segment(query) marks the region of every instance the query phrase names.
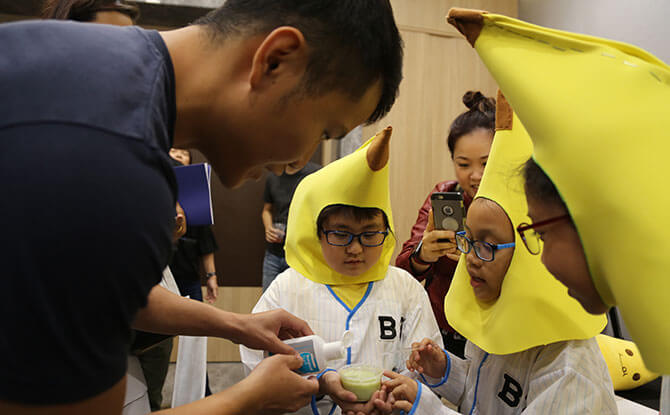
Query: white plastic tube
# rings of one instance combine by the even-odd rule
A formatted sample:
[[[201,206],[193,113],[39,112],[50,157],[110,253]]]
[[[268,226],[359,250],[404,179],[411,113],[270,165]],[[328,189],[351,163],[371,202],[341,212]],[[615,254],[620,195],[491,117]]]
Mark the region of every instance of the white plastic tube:
[[[184,405],[203,398],[205,394],[207,341],[207,337],[179,336],[179,346],[175,372],[175,377],[172,401],[172,408]]]
[[[660,415],[670,415],[670,375],[664,375],[662,379],[662,383],[660,401]]]

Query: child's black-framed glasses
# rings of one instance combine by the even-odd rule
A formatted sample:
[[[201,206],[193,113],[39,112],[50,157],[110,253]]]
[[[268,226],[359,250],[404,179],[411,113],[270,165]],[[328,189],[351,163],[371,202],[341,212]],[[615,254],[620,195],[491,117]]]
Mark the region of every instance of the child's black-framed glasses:
[[[457,232],[455,237],[458,250],[465,254],[467,254],[474,249],[475,255],[483,261],[490,262],[494,260],[496,251],[501,249],[510,248],[515,246],[515,242],[500,244],[494,244],[477,240],[472,240],[465,235],[465,231]]]
[[[382,245],[389,233],[388,229],[384,231],[369,231],[356,234],[347,231],[337,230],[329,230],[321,229],[326,238],[327,243],[334,246],[349,246],[356,237],[361,245],[367,247],[376,247]]]

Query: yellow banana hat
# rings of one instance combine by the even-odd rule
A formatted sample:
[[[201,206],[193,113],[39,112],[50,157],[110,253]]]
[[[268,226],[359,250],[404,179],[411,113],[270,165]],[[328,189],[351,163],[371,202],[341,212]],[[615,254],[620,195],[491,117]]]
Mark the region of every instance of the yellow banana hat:
[[[638,349],[635,343],[605,335],[599,334],[596,338],[607,365],[616,391],[632,389],[645,384],[659,377],[659,375],[648,370],[645,366]]]
[[[289,209],[285,248],[287,264],[306,277],[318,283],[334,285],[362,283],[384,279],[395,247],[394,228],[390,201],[388,160],[391,127],[388,127],[365,143],[355,152],[328,165],[303,179],[297,187]],[[384,243],[381,257],[371,269],[356,277],[347,276],[336,272],[328,266],[323,256],[317,232],[316,222],[321,211],[326,207],[334,204],[342,204],[363,207],[379,208],[386,214],[391,232]]]
[[[548,272],[537,255],[532,255],[528,252],[518,234],[514,231],[516,247],[502,285],[500,297],[492,304],[481,303],[474,294],[465,262],[465,255],[461,255],[451,286],[445,299],[445,314],[449,323],[462,335],[487,352],[495,354],[508,354],[559,341],[590,338],[598,334],[606,325],[605,315],[596,316],[587,313],[578,302],[567,295],[567,289]],[[523,222],[529,222],[522,177],[518,173],[521,166],[532,154],[532,144],[528,135],[502,95],[498,93],[496,117],[496,131],[486,168],[476,198],[485,198],[496,202],[507,214],[514,228]]]
[[[595,286],[604,302],[609,305],[618,305],[628,328],[648,367],[661,373],[670,373],[670,314],[666,311],[670,300],[670,238],[665,234],[670,225],[670,193],[664,189],[670,179],[670,164],[667,159],[670,143],[667,120],[670,97],[670,67],[645,51],[623,43],[544,28],[499,15],[452,9],[447,20],[461,31],[475,48],[533,139],[535,160],[554,182],[564,200],[577,227]]]

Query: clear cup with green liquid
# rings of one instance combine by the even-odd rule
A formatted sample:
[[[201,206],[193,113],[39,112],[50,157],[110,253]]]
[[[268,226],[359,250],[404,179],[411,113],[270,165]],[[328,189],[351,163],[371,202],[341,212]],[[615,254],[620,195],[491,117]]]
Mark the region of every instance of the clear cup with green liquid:
[[[375,391],[379,390],[381,386],[382,369],[374,366],[363,364],[352,364],[343,367],[338,370],[343,387],[356,395],[359,402],[365,402],[369,401]]]

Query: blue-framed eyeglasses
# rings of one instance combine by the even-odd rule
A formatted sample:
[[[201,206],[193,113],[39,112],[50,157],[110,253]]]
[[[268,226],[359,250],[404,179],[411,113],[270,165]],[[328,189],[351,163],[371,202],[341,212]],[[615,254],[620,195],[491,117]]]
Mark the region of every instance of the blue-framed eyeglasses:
[[[490,262],[494,260],[496,251],[501,249],[510,248],[515,246],[515,242],[500,244],[492,244],[487,242],[476,240],[472,240],[465,236],[465,231],[457,232],[455,237],[458,250],[467,255],[473,248],[477,257],[483,261]]]
[[[354,238],[358,238],[359,243],[363,246],[368,247],[376,247],[382,245],[389,233],[388,229],[384,231],[371,231],[355,234],[347,231],[337,230],[328,230],[322,229],[322,232],[325,234],[327,243],[334,246],[347,246],[351,244]]]

